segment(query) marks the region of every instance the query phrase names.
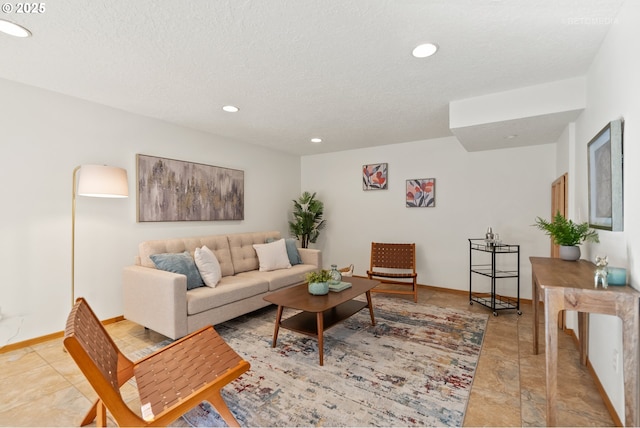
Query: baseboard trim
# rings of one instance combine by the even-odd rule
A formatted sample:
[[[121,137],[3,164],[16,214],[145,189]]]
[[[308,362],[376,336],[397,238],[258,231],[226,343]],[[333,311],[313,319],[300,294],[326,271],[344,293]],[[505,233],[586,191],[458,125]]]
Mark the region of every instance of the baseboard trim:
[[[417,284],[418,287],[421,288],[431,289],[444,292],[461,295],[469,295],[469,290],[454,289],[442,287],[431,285],[421,284]],[[527,304],[531,304],[532,300],[524,298],[520,298],[521,307],[523,303]],[[357,275],[352,276],[367,279],[367,276]],[[515,298],[509,296],[511,299]]]
[[[64,331],[57,332],[42,336],[11,344],[6,345],[0,348],[0,354],[2,354],[16,350],[35,345],[54,339],[56,339],[64,336]],[[102,325],[106,325],[118,322],[124,320],[124,316],[119,316],[102,321]]]

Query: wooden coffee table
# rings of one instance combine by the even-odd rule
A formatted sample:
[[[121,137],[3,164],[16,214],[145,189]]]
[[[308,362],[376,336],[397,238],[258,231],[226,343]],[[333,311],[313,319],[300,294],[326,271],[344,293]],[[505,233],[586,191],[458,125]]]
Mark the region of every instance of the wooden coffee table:
[[[267,301],[276,304],[278,307],[273,336],[272,347],[275,348],[280,327],[317,338],[319,353],[319,364],[323,366],[323,335],[325,330],[355,314],[366,307],[369,308],[372,325],[375,325],[375,321],[370,290],[380,284],[380,281],[355,277],[343,278],[343,281],[351,283],[352,287],[339,292],[330,291],[327,295],[317,296],[309,294],[307,283],[274,292],[263,299]],[[282,315],[284,307],[303,311],[287,319],[282,320]],[[366,293],[366,302],[352,299]]]

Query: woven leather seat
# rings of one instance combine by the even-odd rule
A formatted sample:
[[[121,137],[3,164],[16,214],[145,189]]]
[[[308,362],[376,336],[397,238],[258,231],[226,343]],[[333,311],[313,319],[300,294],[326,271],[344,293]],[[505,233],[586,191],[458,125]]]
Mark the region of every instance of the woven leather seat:
[[[64,345],[98,395],[98,399],[82,421],[81,426],[87,425],[97,418],[96,425],[106,427],[106,409],[110,412],[116,423],[121,426],[161,426],[169,424],[203,401],[211,403],[229,426],[240,426],[219,393],[221,389],[250,368],[250,364],[233,351],[211,326],[201,329],[134,363],[121,353],[92,310],[83,298],[78,298],[68,318],[65,332]],[[142,418],[127,406],[120,393],[120,387],[134,375],[140,397]]]
[[[415,243],[408,244],[396,243],[380,243],[372,242],[371,247],[370,268],[367,273],[369,279],[378,279],[384,284],[391,284],[410,285],[413,289],[407,290],[392,288],[381,288],[377,287],[371,290],[373,292],[380,292],[384,293],[413,295],[414,303],[418,300],[415,248]]]

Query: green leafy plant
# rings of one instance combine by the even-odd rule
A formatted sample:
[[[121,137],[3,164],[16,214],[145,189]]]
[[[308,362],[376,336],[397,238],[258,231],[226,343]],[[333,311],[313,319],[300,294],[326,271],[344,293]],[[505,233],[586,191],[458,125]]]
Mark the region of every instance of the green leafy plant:
[[[322,269],[324,270],[315,271],[307,273],[305,276],[308,283],[321,283],[329,281],[331,278],[330,272],[327,270]]]
[[[565,246],[575,246],[587,241],[592,242],[599,242],[598,232],[589,228],[587,221],[579,224],[567,219],[558,211],[552,221],[548,221],[540,217],[537,217],[535,226],[541,230],[545,231],[546,234],[552,237],[556,245]]]
[[[315,243],[321,230],[325,227],[325,221],[323,218],[323,203],[315,198],[316,193],[311,194],[305,191],[297,201],[293,199],[294,208],[293,213],[293,221],[289,221],[290,234],[300,240],[302,248],[308,248],[309,243]]]

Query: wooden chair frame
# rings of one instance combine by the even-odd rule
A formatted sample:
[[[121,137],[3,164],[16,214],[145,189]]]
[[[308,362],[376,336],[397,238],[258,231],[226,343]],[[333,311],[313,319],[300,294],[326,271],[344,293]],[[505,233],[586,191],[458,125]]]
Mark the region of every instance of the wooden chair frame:
[[[211,326],[199,330],[137,361],[133,362],[122,354],[84,298],[78,298],[68,318],[65,331],[64,345],[98,395],[97,399],[81,423],[82,427],[96,420],[96,426],[106,426],[106,409],[119,426],[166,426],[202,402],[207,401],[212,404],[229,426],[240,426],[220,394],[221,389],[250,368],[250,364],[233,351]],[[120,387],[132,377],[136,379],[142,407],[142,418],[129,408],[120,394]]]
[[[408,244],[392,243],[382,243],[372,242],[371,247],[370,268],[367,273],[369,279],[378,279],[384,284],[391,284],[412,285],[412,290],[406,290],[374,287],[370,292],[376,292],[396,294],[412,295],[415,303],[418,299],[415,248],[415,243]]]

